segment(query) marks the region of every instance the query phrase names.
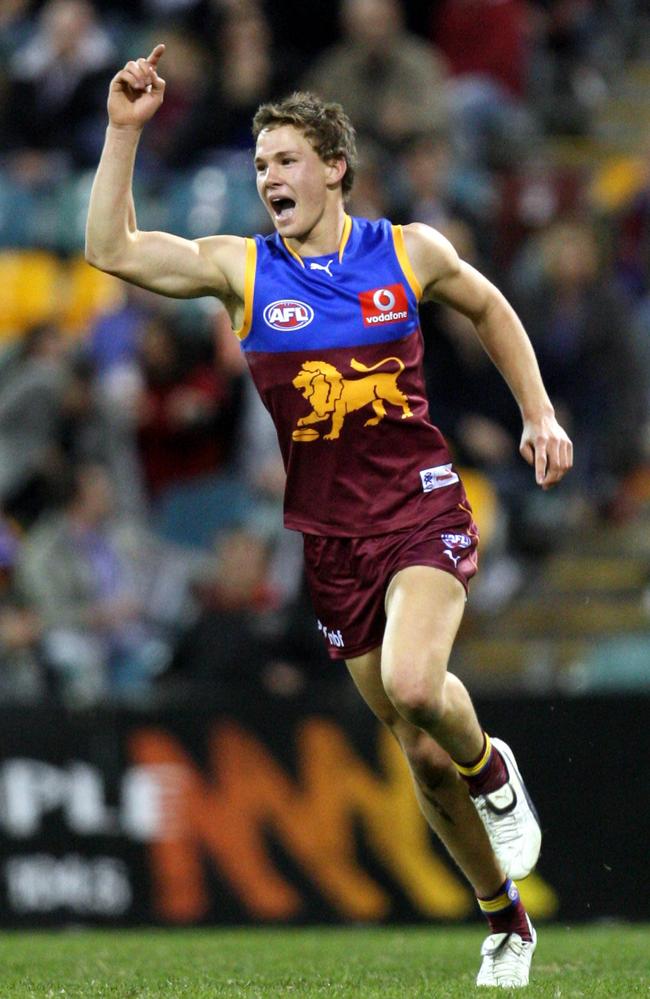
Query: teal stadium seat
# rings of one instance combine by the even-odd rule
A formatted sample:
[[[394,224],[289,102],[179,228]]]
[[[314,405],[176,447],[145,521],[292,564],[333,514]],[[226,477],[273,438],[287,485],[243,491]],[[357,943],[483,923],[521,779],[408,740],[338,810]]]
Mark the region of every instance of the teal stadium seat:
[[[34,232],[37,227],[37,217],[38,199],[30,189],[20,185],[4,171],[0,171],[0,246],[15,248],[30,247],[34,245]]]
[[[253,501],[243,482],[232,475],[215,473],[167,488],[156,504],[154,512],[154,527],[158,535],[171,543],[207,550],[211,548],[217,535],[223,531],[235,528],[246,522],[252,513]]]
[[[567,678],[565,685],[569,692],[580,694],[599,693],[646,692],[650,691],[650,634],[628,634],[605,640],[593,645],[573,668]]]

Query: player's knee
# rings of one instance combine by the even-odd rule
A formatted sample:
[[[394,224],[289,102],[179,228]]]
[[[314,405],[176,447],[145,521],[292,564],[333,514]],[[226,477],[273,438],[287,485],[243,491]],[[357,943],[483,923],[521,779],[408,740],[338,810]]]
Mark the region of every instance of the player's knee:
[[[427,728],[438,720],[444,712],[444,699],[443,690],[427,674],[419,675],[414,671],[396,671],[385,678],[386,693],[400,716],[420,728]]]

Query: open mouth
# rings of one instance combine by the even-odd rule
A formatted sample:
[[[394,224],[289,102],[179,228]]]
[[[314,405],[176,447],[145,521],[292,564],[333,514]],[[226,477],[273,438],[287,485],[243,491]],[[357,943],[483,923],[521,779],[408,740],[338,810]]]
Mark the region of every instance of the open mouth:
[[[293,199],[285,197],[274,197],[269,200],[273,211],[275,219],[280,222],[288,221],[292,217],[296,204]]]

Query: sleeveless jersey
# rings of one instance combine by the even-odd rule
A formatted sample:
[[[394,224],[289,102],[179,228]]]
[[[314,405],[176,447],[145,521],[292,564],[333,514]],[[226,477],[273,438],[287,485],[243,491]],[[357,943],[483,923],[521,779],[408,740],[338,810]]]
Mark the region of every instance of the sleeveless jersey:
[[[422,293],[406,253],[402,229],[385,220],[371,221],[347,216],[338,253],[303,259],[276,233],[247,240],[244,321],[238,335],[258,391],[275,424],[287,474],[285,497],[285,526],[306,533],[352,537],[394,532],[455,509],[467,501],[442,435],[429,419],[422,364],[423,342],[418,319],[418,301]]]

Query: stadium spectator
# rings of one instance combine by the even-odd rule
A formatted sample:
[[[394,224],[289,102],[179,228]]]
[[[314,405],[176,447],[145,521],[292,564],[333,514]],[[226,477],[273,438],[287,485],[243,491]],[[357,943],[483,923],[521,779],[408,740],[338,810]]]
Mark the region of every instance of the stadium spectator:
[[[187,30],[168,25],[151,31],[151,36],[156,40],[162,30],[169,40],[172,57],[166,71],[171,84],[169,98],[161,115],[161,119],[143,145],[143,167],[150,183],[169,165],[185,168],[190,164],[197,148],[191,137],[191,125],[199,108],[209,101],[208,93],[211,64],[203,41]]]
[[[341,11],[342,40],[324,52],[303,80],[303,86],[313,90],[325,99],[344,103],[360,135],[375,139],[384,148],[396,150],[417,133],[446,126],[448,115],[446,88],[447,70],[445,60],[432,46],[406,30],[403,21],[403,11],[397,0],[343,0]]]
[[[389,165],[393,162],[372,139],[364,139],[358,145],[358,162],[354,188],[350,194],[348,208],[351,214],[376,219],[389,215],[392,210],[391,206],[396,194],[395,186]]]
[[[10,146],[18,150],[63,151],[71,156],[77,165],[87,165],[95,160],[102,141],[105,94],[116,52],[108,33],[99,20],[90,0],[48,0],[40,11],[32,37],[14,54],[9,67],[9,92],[7,98],[7,125]]]
[[[533,259],[539,269],[519,301],[520,310],[536,350],[541,369],[555,403],[565,412],[581,444],[576,462],[574,483],[594,511],[607,512],[627,475],[635,469],[641,459],[643,430],[647,419],[646,380],[637,362],[632,333],[632,312],[629,301],[603,269],[596,233],[590,222],[564,218],[554,223],[536,241],[537,255]]]
[[[609,206],[596,205],[596,210],[604,213],[608,234],[613,244],[613,266],[617,279],[635,299],[642,299],[650,294],[650,137],[646,143],[643,157],[616,162],[614,184],[624,181],[624,189],[629,196],[608,211]],[[627,173],[627,178],[622,177],[623,170]]]
[[[56,434],[62,406],[62,393],[66,368],[65,362],[66,344],[58,327],[52,324],[41,324],[30,329],[19,343],[7,347],[0,361],[0,502],[21,524],[29,524],[55,496],[58,461]]]
[[[190,562],[179,551],[170,552],[134,521],[115,516],[113,488],[105,467],[94,464],[80,465],[71,475],[70,491],[62,511],[43,517],[27,535],[16,567],[16,585],[19,596],[38,616],[43,628],[41,645],[59,696],[72,702],[93,703],[105,697],[117,697],[146,692],[155,676],[168,666],[178,623],[182,618]]]
[[[448,90],[452,142],[456,153],[464,162],[500,166],[516,160],[529,143],[536,130],[535,118],[524,101],[530,66],[532,25],[530,5],[518,0],[502,0],[498,3],[486,3],[481,0],[444,0],[434,8],[431,26],[431,37],[448,61],[451,74]]]
[[[21,545],[21,536],[15,524],[0,515],[0,703],[30,703],[46,696],[46,674],[40,651],[40,641],[43,624],[35,611],[21,602],[15,591],[14,572]]]
[[[253,522],[242,523],[215,538],[214,559],[206,561],[204,571],[195,580],[192,591],[198,606],[196,618],[179,640],[170,669],[159,679],[161,688],[176,697],[182,692],[201,691],[203,697],[222,697],[225,690],[255,692],[261,683],[276,696],[292,696],[303,690],[307,682],[343,681],[343,672],[328,669],[323,637],[314,627],[307,588],[300,566],[291,567],[293,579],[289,600],[274,578],[272,558],[273,550],[266,533]]]
[[[479,77],[488,79],[519,99],[525,95],[528,84],[532,9],[524,0],[502,0],[498,3],[486,3],[482,0],[444,0],[434,6],[431,29],[431,39],[445,56],[454,77]]]
[[[611,76],[619,67],[629,31],[629,13],[624,2],[613,5],[599,3],[594,0],[546,0],[540,7],[538,44],[529,79],[529,96],[541,116],[546,130],[556,134],[584,135],[590,132],[595,111],[607,95]]]
[[[135,447],[133,413],[123,396],[119,403],[104,391],[103,383],[97,378],[94,365],[84,352],[70,358],[62,390],[60,415],[57,436],[61,465],[66,469],[82,464],[97,463],[108,469],[115,493],[116,506],[119,512],[142,518],[146,516],[146,502],[142,472]]]
[[[429,132],[417,136],[407,145],[399,159],[401,182],[399,192],[399,207],[397,213],[404,224],[417,217],[435,228],[445,230],[449,223],[459,219],[471,226],[474,238],[483,254],[491,249],[493,240],[493,222],[499,203],[498,188],[489,172],[473,163],[461,162],[455,155],[454,146],[447,135],[439,132]]]
[[[204,358],[197,348],[201,346],[175,330],[170,320],[159,314],[146,320],[141,333],[139,355],[142,379],[142,389],[137,405],[137,441],[146,483],[150,496],[155,499],[169,486],[219,471],[225,463],[228,450],[228,439],[223,422],[228,418],[229,385],[210,357]]]
[[[220,148],[249,150],[250,145],[250,122],[259,104],[270,97],[281,95],[293,86],[302,63],[298,54],[289,50],[284,42],[274,43],[268,20],[261,6],[252,0],[227,7],[216,30],[206,84],[199,89],[199,98],[181,123],[175,143],[169,148],[167,162],[176,167],[186,166],[207,152]]]
[[[273,608],[273,598],[268,583],[268,549],[265,541],[242,525],[224,532],[215,540],[216,557],[209,569],[193,586],[193,594],[198,602],[199,610],[196,620],[179,641],[171,669],[170,680],[184,679],[199,685],[206,695],[211,690],[216,697],[228,686],[236,688],[255,682],[266,666],[270,655],[270,643],[264,629],[264,612]]]

